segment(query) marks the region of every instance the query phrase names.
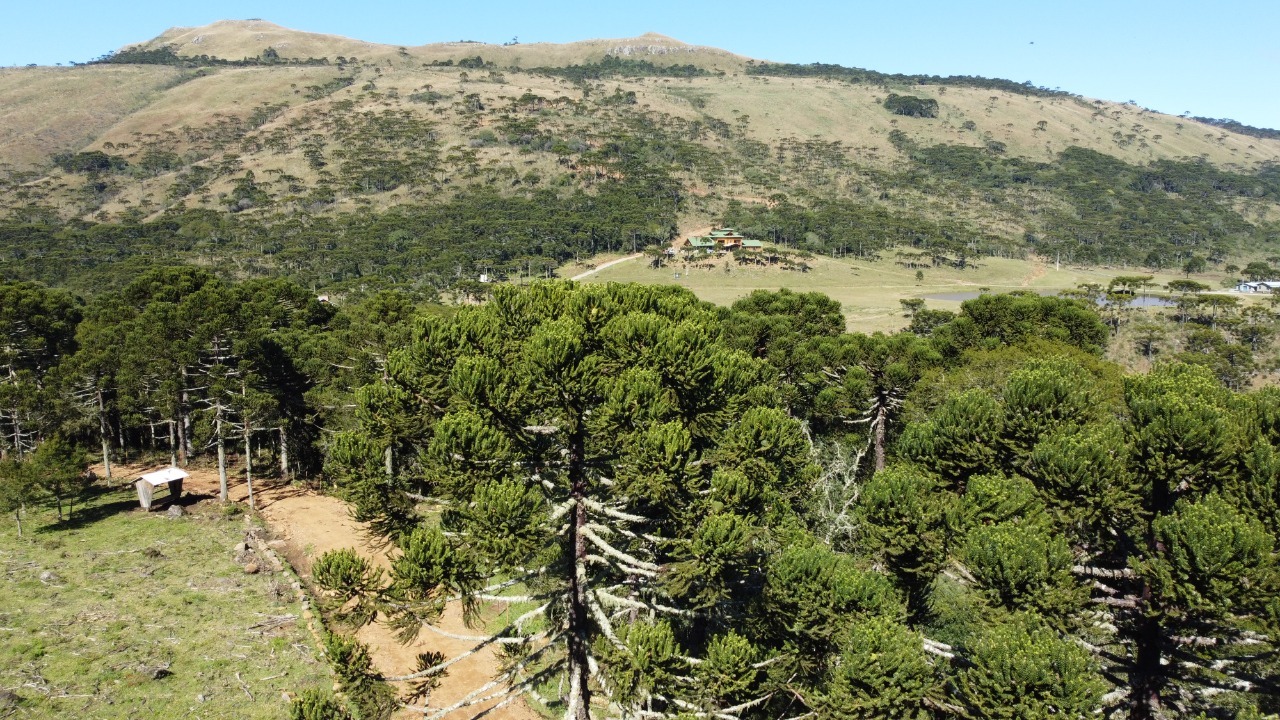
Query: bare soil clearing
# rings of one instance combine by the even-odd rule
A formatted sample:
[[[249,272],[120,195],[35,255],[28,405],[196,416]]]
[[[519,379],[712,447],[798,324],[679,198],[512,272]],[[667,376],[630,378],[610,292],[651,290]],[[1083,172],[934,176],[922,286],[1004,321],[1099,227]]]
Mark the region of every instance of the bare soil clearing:
[[[294,485],[267,480],[254,481],[254,493],[258,512],[274,535],[287,543],[282,553],[304,579],[309,579],[311,562],[327,551],[351,547],[384,568],[389,566],[388,549],[372,542],[366,526],[352,520],[346,502]],[[388,676],[408,674],[416,670],[416,658],[419,653],[439,651],[449,658],[464,652],[474,644],[442,636],[428,629],[408,645],[401,644],[389,627],[379,621],[361,629],[356,636],[368,645],[376,668]],[[430,698],[431,706],[442,707],[450,705],[499,674],[496,653],[486,649],[454,665]],[[189,478],[184,485],[184,493],[217,497],[219,485],[216,470],[188,467]],[[463,635],[482,635],[484,630],[468,628],[463,622],[460,604],[449,605],[437,628],[445,632]],[[485,716],[496,720],[534,720],[540,716],[519,699]],[[131,481],[144,473],[157,468],[151,466],[123,465],[112,467],[118,483],[122,477]],[[248,505],[247,487],[242,475],[231,478],[230,498],[234,502]],[[449,717],[469,718],[487,706],[478,705],[458,710]],[[421,716],[404,710],[403,717]]]
[[[609,261],[580,273],[570,278],[572,281],[577,281],[592,275],[600,271],[617,264],[641,258],[643,254],[633,254],[617,259]]]

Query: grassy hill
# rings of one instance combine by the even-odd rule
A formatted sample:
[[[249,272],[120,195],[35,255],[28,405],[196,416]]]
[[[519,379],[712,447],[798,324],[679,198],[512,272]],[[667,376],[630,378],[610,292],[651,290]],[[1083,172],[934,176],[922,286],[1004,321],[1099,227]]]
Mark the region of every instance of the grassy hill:
[[[403,66],[452,60],[456,62],[479,54],[501,66],[527,67],[562,66],[599,61],[607,54],[618,56],[643,56],[663,65],[692,63],[705,69],[742,70],[747,59],[719,49],[692,45],[655,33],[624,39],[596,39],[563,44],[547,43],[526,43],[499,45],[470,41],[442,42],[410,47],[396,46],[361,41],[334,35],[297,31],[262,20],[226,20],[195,28],[173,28],[139,46],[146,49],[170,47],[181,56],[207,55],[233,59],[258,56],[266,47],[274,48],[283,58],[344,57]]]
[[[1081,261],[1125,260],[1172,267],[1195,253],[1216,260],[1266,256],[1280,220],[1280,140],[1120,104],[984,78],[911,78],[829,66],[773,65],[655,35],[574,43],[493,45],[463,41],[401,48],[293,30],[251,19],[174,29],[95,64],[66,69],[32,68],[0,71],[0,219],[0,272],[55,282],[108,263],[152,258],[202,263],[237,276],[286,273],[307,284],[423,284],[437,288],[483,271],[535,273],[586,253],[662,242],[678,231],[729,220],[755,236],[825,252],[867,254],[898,245],[1001,256],[1064,252]],[[316,235],[301,245],[271,228],[315,217],[331,235],[358,240],[350,251],[365,262],[338,273],[288,256],[344,246]],[[86,256],[85,222],[134,242],[104,255]],[[402,217],[430,211],[470,243],[429,237]],[[501,223],[508,201],[554,212],[534,228]],[[937,108],[924,116],[895,114],[884,105],[891,94]],[[612,191],[625,221],[587,212]]]
[[[47,166],[51,155],[59,152],[87,147],[99,142],[101,135],[130,114],[140,110],[160,96],[182,76],[178,69],[159,66],[96,66],[75,68],[41,68],[0,69],[0,132],[0,165],[16,169],[33,169]]]

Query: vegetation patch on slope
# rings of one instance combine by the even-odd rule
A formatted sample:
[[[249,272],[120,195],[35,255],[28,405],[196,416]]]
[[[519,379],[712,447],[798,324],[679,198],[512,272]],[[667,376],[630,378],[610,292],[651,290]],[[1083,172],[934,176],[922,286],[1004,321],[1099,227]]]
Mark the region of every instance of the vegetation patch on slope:
[[[0,601],[0,686],[6,689],[3,702],[18,709],[18,717],[45,718],[76,716],[103,718],[180,717],[189,714],[205,717],[286,718],[289,710],[284,694],[332,682],[300,620],[296,596],[284,574],[248,574],[233,561],[233,549],[248,529],[244,517],[207,503],[191,504],[185,517],[140,512],[132,485],[120,489],[101,489],[67,521],[59,522],[50,507],[29,507],[24,538],[17,538],[14,524],[6,521],[0,533],[0,562],[6,586]]]
[[[934,75],[889,73],[825,63],[798,64],[759,62],[749,62],[746,69],[747,74],[784,77],[820,77],[840,80],[853,83],[911,85],[934,85],[982,88],[1043,97],[1066,96],[1071,94],[1062,91],[1036,86],[1029,81],[1019,83],[1005,79],[961,75],[943,76]]]

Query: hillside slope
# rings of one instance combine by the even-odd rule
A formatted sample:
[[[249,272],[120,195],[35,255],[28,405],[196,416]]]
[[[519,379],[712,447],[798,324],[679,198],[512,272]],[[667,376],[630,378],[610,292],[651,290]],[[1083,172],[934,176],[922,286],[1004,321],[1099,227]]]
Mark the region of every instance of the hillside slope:
[[[18,168],[36,168],[47,165],[52,154],[92,145],[110,127],[125,117],[143,108],[181,77],[179,69],[160,66],[94,66],[71,68],[0,68],[0,165],[6,164]]]
[[[747,59],[719,49],[692,45],[655,33],[622,39],[597,39],[568,43],[523,43],[499,45],[470,41],[440,42],[408,47],[367,42],[334,35],[297,31],[262,20],[225,20],[194,28],[173,28],[139,46],[148,49],[170,47],[180,56],[208,55],[232,59],[258,56],[266,47],[274,48],[281,56],[291,58],[354,57],[367,61],[390,61],[399,63],[457,61],[479,54],[501,66],[529,67],[558,66],[597,61],[607,54],[629,57],[647,57],[663,64],[692,63],[707,69],[742,69]]]
[[[1245,134],[1145,109],[983,78],[905,78],[843,68],[773,65],[651,34],[632,39],[500,46],[463,42],[401,48],[296,31],[255,19],[175,29],[97,64],[67,69],[31,68],[0,72],[0,103],[7,121],[0,140],[0,217],[46,228],[70,221],[125,225],[183,217],[204,209],[234,225],[208,235],[209,218],[177,224],[215,250],[206,253],[157,231],[146,254],[202,262],[236,273],[295,273],[307,283],[325,282],[321,269],[303,271],[289,262],[290,241],[247,240],[229,249],[224,238],[271,237],[267,228],[303,217],[329,218],[326,231],[351,236],[353,219],[400,208],[435,209],[465,226],[488,250],[455,249],[454,280],[487,267],[499,273],[553,266],[581,254],[664,241],[678,229],[733,221],[750,234],[819,252],[861,254],[904,243],[959,254],[1063,253],[1080,259],[1180,263],[1194,253],[1214,258],[1264,253],[1280,218],[1280,139]],[[474,230],[480,220],[459,218],[486,204],[497,218],[515,216],[493,204],[531,200],[535,209],[570,202],[558,221],[536,232],[558,237],[552,248],[527,229]],[[592,230],[574,217],[610,188],[637,202],[625,221]],[[422,230],[394,223],[407,239],[385,251],[438,258],[448,243],[426,250]],[[57,241],[58,262],[97,264],[69,241]],[[928,113],[896,114],[885,107],[892,94],[932,108]],[[396,282],[424,277],[424,261],[397,263]],[[30,260],[28,235],[9,235],[15,252]],[[367,285],[367,267],[354,272]]]

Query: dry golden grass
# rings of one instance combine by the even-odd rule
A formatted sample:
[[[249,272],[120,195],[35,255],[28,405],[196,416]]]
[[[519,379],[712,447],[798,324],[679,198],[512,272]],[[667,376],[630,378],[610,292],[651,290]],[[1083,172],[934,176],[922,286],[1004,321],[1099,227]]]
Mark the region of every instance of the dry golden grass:
[[[328,56],[332,60],[339,56],[369,59],[396,53],[395,47],[332,35],[293,30],[262,20],[223,20],[203,26],[188,28],[183,27],[171,28],[152,40],[137,45],[153,48],[169,45],[180,55],[196,56],[202,54],[234,60],[257,56],[268,47],[274,47],[282,57],[315,58]]]
[[[306,86],[321,83],[339,73],[336,69],[316,67],[279,67],[275,68],[221,68],[171,88],[149,105],[116,123],[99,136],[98,142],[132,142],[138,135],[157,134],[183,127],[200,127],[215,122],[218,115],[244,118],[262,103],[287,103],[298,105],[307,102],[303,96]]]
[[[89,143],[121,119],[144,107],[166,87],[180,77],[181,71],[174,68],[155,66],[90,66],[92,67],[0,69],[0,162],[22,167],[44,165],[51,154],[81,147]]]
[[[166,98],[114,127],[94,144],[95,149],[106,143],[129,142],[128,158],[141,153],[138,138],[155,137],[180,126],[201,127],[221,122],[221,116],[244,118],[262,103],[289,104],[288,108],[258,130],[266,134],[309,115],[321,119],[335,112],[331,106],[336,102],[354,102],[346,115],[368,112],[405,111],[432,122],[443,152],[468,145],[469,139],[492,123],[492,117],[483,114],[472,122],[462,119],[451,105],[462,93],[477,95],[487,108],[504,107],[514,98],[528,91],[549,98],[568,94],[580,99],[582,91],[556,78],[512,73],[510,82],[465,81],[459,68],[438,68],[427,70],[353,68],[355,84],[320,100],[306,100],[305,88],[341,74],[336,68],[289,67],[221,69],[173,90]],[[296,144],[290,152],[242,152],[235,145],[228,150],[241,155],[245,170],[252,171],[260,183],[284,172],[311,186],[319,179]],[[558,172],[554,158],[544,153],[524,153],[504,143],[476,149],[482,168],[514,170],[521,175],[532,171],[547,179]],[[433,191],[403,187],[391,192],[340,198],[331,208],[339,212],[364,208],[378,210],[402,203],[428,200]],[[145,197],[162,198],[175,177],[171,174],[126,184],[121,193],[100,209],[110,215],[144,203]],[[216,202],[219,195],[230,191],[241,172],[212,182],[206,194]],[[428,87],[446,97],[436,107],[407,100],[409,96]],[[370,81],[377,87],[370,93],[361,89]],[[153,204],[148,212],[159,213],[163,208]],[[198,195],[187,199],[188,204],[198,203]],[[455,177],[456,184],[465,184],[467,180]],[[176,150],[184,150],[180,138]]]
[[[747,59],[719,49],[692,45],[654,33],[623,39],[596,39],[570,43],[525,43],[513,45],[499,45],[477,42],[443,42],[404,47],[367,42],[337,35],[313,33],[289,29],[264,20],[225,20],[194,28],[173,28],[141,46],[152,48],[169,45],[180,55],[207,55],[231,59],[257,57],[269,46],[286,58],[328,58],[334,62],[338,56],[367,60],[390,61],[401,66],[414,66],[435,61],[458,60],[478,55],[501,66],[532,67],[565,65],[597,61],[607,54],[644,58],[656,64],[691,64],[709,69],[740,70]]]
[[[693,95],[705,102],[704,113],[733,124],[741,114],[749,116],[748,129],[753,138],[772,144],[786,137],[842,142],[856,161],[877,166],[901,158],[888,140],[889,132],[900,129],[919,145],[950,144],[982,146],[988,138],[1006,143],[1008,155],[1044,161],[1072,145],[1093,149],[1137,164],[1160,158],[1204,157],[1214,164],[1252,167],[1263,162],[1280,160],[1280,141],[1233,134],[1187,119],[1150,112],[1136,106],[1069,98],[1042,98],[976,88],[929,86],[897,88],[891,91],[939,100],[939,118],[922,119],[893,116],[880,105],[890,92],[872,85],[854,85],[818,78],[736,77],[672,81],[638,95],[659,110],[682,116],[696,115],[687,97]],[[962,129],[966,121],[974,122],[976,130]],[[1119,131],[1123,145],[1115,139]]]
[[[751,137],[772,144],[784,138],[840,140],[856,162],[880,166],[901,158],[886,139],[897,128],[924,146],[939,143],[981,145],[988,139],[1005,142],[1010,155],[1043,160],[1071,145],[1087,147],[1138,163],[1160,158],[1203,157],[1216,164],[1251,167],[1261,162],[1280,160],[1280,142],[1233,134],[1185,119],[1148,112],[1136,106],[1070,98],[1040,98],[975,88],[920,86],[892,88],[849,84],[818,78],[771,78],[742,75],[745,58],[722,50],[693,46],[654,33],[628,39],[586,41],[563,44],[537,43],[505,46],[454,42],[404,48],[288,29],[261,20],[223,21],[200,27],[171,29],[144,46],[172,45],[181,54],[208,54],[232,59],[257,55],[270,46],[286,57],[354,57],[378,61],[378,71],[366,64],[358,74],[362,82],[376,78],[381,90],[395,86],[402,94],[427,84],[453,91],[459,84],[457,68],[425,68],[422,63],[480,55],[502,67],[559,66],[596,60],[611,52],[662,64],[687,63],[728,72],[729,76],[688,79],[611,79],[605,86],[636,91],[640,103],[652,111],[692,119],[708,116],[735,125],[746,114]],[[103,123],[65,122],[85,130],[75,135],[61,134],[26,154],[38,158],[45,145],[78,150],[98,129],[100,141],[116,141],[121,132],[151,132],[183,124],[194,126],[217,111],[227,115],[261,102],[298,102],[298,88],[338,72],[337,68],[278,67],[220,71],[169,91],[163,101],[133,122],[107,131]],[[45,123],[75,109],[42,101],[72,86],[124,98],[128,89],[117,87],[123,78],[141,76],[169,79],[177,74],[172,68],[85,68],[0,71],[0,94],[9,117],[7,135],[30,138]],[[508,72],[509,86],[468,82],[466,90],[492,96],[527,87],[542,95],[579,94],[570,83]],[[880,104],[889,91],[936,98],[942,110],[938,119],[892,117]],[[0,161],[13,162],[14,151],[0,147]],[[122,106],[132,110],[140,104],[122,99]],[[977,125],[974,131],[961,127],[967,120]],[[109,91],[97,86],[116,82]]]
[[[638,37],[618,39],[595,39],[563,44],[547,43],[533,43],[503,46],[463,43],[432,44],[409,49],[415,56],[427,59],[456,59],[479,55],[498,64],[519,67],[552,67],[598,61],[606,54],[645,60],[658,65],[692,65],[709,70],[737,71],[745,67],[747,58],[716,48],[692,45],[657,33],[647,33]]]

